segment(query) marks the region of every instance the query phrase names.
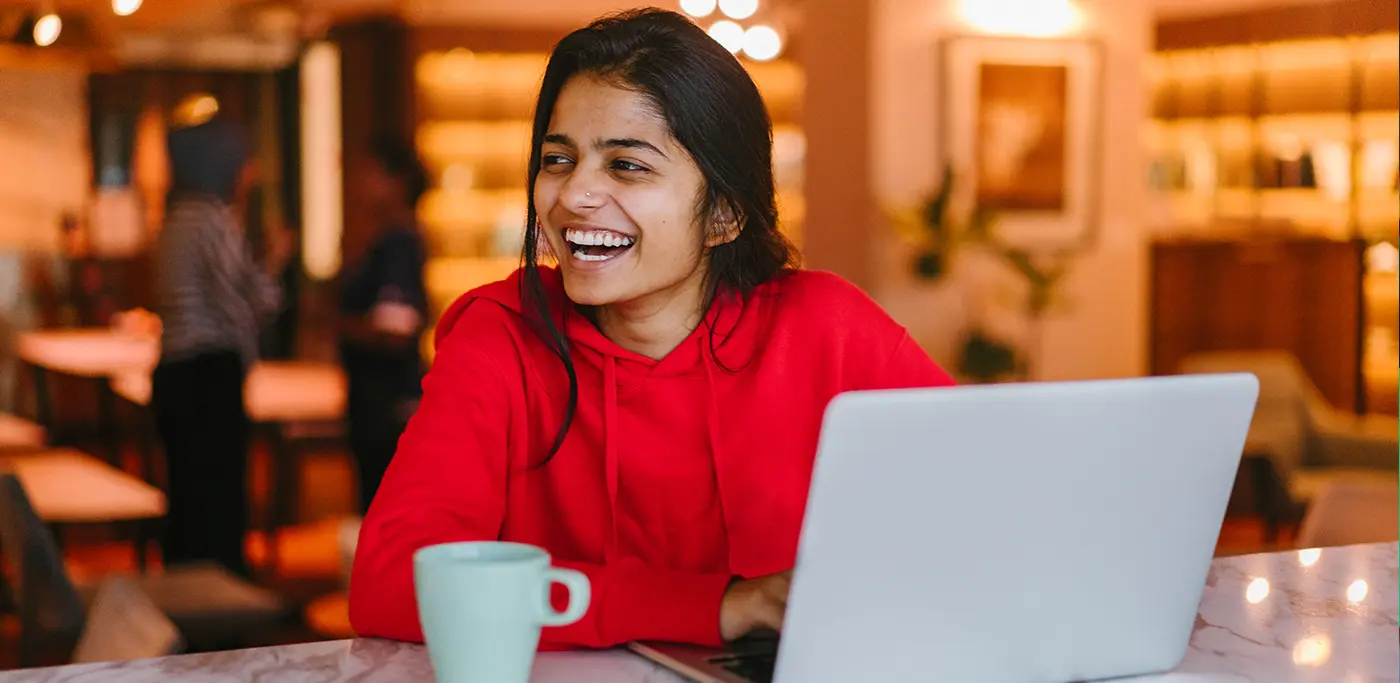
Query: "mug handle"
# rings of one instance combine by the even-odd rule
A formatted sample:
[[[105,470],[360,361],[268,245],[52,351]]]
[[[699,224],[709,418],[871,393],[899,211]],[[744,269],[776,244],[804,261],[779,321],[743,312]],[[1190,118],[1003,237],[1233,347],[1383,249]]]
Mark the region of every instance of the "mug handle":
[[[575,570],[559,568],[548,568],[544,574],[549,584],[558,583],[565,587],[569,594],[569,605],[563,612],[554,610],[549,601],[549,591],[545,592],[544,616],[542,622],[543,626],[567,626],[580,620],[587,611],[591,600],[591,584],[587,576]]]

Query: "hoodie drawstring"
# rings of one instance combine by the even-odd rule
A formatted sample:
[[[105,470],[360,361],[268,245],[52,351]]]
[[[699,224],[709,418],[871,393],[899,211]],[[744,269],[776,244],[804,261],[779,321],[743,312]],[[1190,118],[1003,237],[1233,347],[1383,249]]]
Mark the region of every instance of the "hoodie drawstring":
[[[716,494],[720,505],[720,519],[724,530],[726,551],[725,570],[732,571],[732,555],[728,520],[726,511],[727,507],[724,500],[724,488],[719,481],[724,464],[721,452],[719,427],[720,423],[713,359],[709,349],[702,348],[700,352],[707,381],[707,432],[711,446],[712,464],[715,475]]]
[[[618,518],[619,460],[617,452],[617,393],[616,358],[608,354],[603,360],[605,478],[609,502],[611,523],[606,535],[604,547],[604,559],[609,562],[617,560],[618,544]],[[719,484],[720,473],[724,466],[721,450],[719,427],[720,423],[714,365],[714,361],[707,349],[702,348],[700,353],[707,383],[707,435],[710,442],[712,460],[726,542],[726,567],[732,567],[732,563],[729,539],[729,527],[723,495],[724,489]]]
[[[617,428],[617,397],[616,362],[613,356],[607,355],[603,363],[604,386],[604,440],[606,485],[609,499],[611,524],[604,545],[605,561],[612,561],[616,559],[618,540],[618,506],[617,502],[619,473],[616,438]]]

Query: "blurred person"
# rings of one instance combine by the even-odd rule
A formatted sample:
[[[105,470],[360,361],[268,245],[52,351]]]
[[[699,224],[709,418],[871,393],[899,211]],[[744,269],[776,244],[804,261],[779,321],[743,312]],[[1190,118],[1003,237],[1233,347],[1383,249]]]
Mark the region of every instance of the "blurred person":
[[[297,354],[298,330],[300,311],[301,280],[299,235],[295,227],[279,221],[266,225],[263,242],[263,255],[274,254],[284,255],[284,265],[274,278],[278,283],[282,299],[281,310],[263,333],[260,358],[271,360],[285,360],[294,358]]]
[[[280,306],[280,292],[271,274],[281,271],[287,251],[270,252],[262,265],[253,258],[251,245],[233,208],[252,184],[255,172],[245,131],[217,117],[199,125],[172,130],[168,136],[171,182],[163,227],[156,243],[156,311],[162,323],[160,360],[153,374],[151,401],[167,461],[168,512],[162,546],[167,564],[214,560],[237,574],[249,576],[242,548],[247,524],[246,468],[251,426],[244,408],[243,388],[246,375],[257,358],[260,327],[270,320]]]
[[[467,292],[436,325],[437,352],[420,402],[362,526],[350,587],[350,619],[360,636],[420,641],[411,556],[426,545],[467,540],[513,540],[546,548],[557,565],[586,573],[594,596],[582,621],[542,630],[542,648],[606,647],[640,639],[714,646],[757,630],[781,628],[823,411],[834,395],[849,390],[944,386],[953,382],[888,314],[852,284],[834,275],[796,269],[794,249],[777,227],[770,121],[758,89],[738,60],[684,16],[664,10],[639,10],[604,19],[565,37],[553,50],[542,82],[532,129],[524,266],[508,279]],[[541,265],[541,252],[557,256],[558,268]]]
[[[341,360],[348,379],[348,415],[350,447],[358,470],[360,512],[367,511],[421,392],[422,368],[419,341],[427,315],[427,296],[424,282],[425,248],[415,218],[415,206],[428,187],[427,177],[410,142],[389,136],[374,140],[369,156],[361,159],[355,173],[356,187],[371,212],[375,233],[366,252],[343,271],[339,299]]]

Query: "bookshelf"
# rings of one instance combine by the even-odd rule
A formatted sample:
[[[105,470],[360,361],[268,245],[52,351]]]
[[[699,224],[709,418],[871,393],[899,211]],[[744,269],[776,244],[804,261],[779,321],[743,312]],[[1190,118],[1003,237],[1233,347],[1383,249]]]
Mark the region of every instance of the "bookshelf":
[[[1150,71],[1153,116],[1147,131],[1151,186],[1167,198],[1167,219],[1160,228],[1175,230],[1209,227],[1221,223],[1284,227],[1292,232],[1341,239],[1395,240],[1400,213],[1397,172],[1400,167],[1400,53],[1400,33],[1382,34],[1158,52]]]
[[[1165,208],[1153,228],[1161,238],[1320,239],[1365,244],[1361,346],[1368,407],[1394,413],[1398,338],[1395,252],[1400,231],[1400,33],[1389,30],[1360,35],[1294,37],[1186,46],[1157,52],[1149,68],[1152,117],[1145,132],[1151,186]]]

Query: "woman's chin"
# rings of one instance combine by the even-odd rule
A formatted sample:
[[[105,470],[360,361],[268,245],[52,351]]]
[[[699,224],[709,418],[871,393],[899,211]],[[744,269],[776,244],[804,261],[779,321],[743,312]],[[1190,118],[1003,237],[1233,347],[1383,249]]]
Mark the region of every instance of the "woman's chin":
[[[593,307],[607,305],[620,300],[619,284],[614,278],[590,272],[576,272],[564,267],[562,274],[563,286],[568,299],[576,305]]]
[[[627,284],[626,269],[622,267],[631,257],[630,253],[624,252],[614,257],[604,260],[585,260],[571,255],[561,264],[561,272],[565,290],[570,300],[579,305],[598,306],[616,302],[625,298],[623,290]]]

